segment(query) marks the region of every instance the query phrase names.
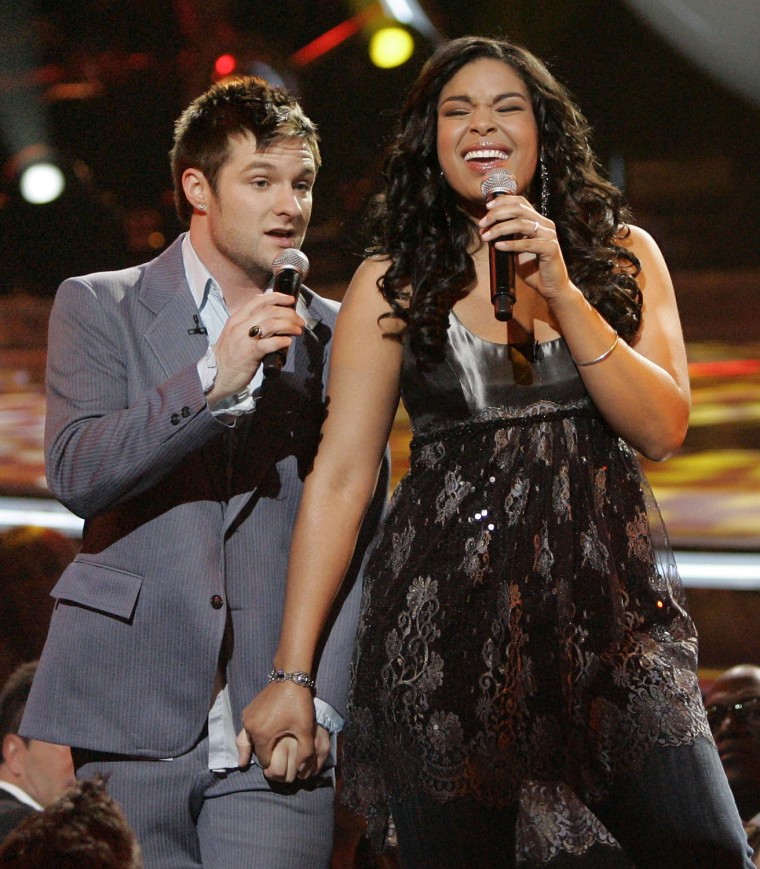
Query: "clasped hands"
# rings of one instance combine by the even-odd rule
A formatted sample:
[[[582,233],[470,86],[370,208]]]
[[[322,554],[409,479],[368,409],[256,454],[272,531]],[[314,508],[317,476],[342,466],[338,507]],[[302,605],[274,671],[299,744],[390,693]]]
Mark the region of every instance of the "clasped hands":
[[[298,779],[307,779],[317,774],[322,768],[330,752],[330,735],[326,729],[316,724],[312,692],[291,682],[273,683],[267,685],[243,711],[243,728],[236,738],[240,767],[248,765],[254,751],[265,776],[272,781],[290,783]]]

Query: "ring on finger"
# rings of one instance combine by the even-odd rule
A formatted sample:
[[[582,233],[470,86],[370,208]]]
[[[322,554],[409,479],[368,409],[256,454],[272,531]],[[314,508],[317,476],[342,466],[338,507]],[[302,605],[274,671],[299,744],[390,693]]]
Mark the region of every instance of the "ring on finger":
[[[538,221],[534,220],[533,221],[533,230],[532,237],[535,237],[537,234],[539,229],[539,225]]]
[[[259,338],[261,334],[261,330],[258,325],[254,325],[249,328],[248,333],[251,338]]]

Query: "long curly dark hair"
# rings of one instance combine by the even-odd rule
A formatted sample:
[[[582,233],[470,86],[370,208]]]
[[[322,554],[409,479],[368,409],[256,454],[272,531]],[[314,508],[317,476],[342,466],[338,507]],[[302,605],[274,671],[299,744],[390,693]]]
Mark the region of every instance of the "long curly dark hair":
[[[568,93],[538,58],[523,48],[502,40],[470,36],[450,41],[438,49],[426,63],[410,91],[400,113],[395,134],[386,154],[383,167],[384,192],[377,198],[369,216],[371,242],[367,253],[390,258],[390,265],[378,285],[396,317],[404,322],[414,356],[423,367],[444,358],[449,311],[475,281],[474,265],[469,254],[477,230],[457,205],[456,197],[441,175],[437,154],[437,105],[442,88],[464,66],[483,57],[503,61],[518,73],[528,89],[539,132],[539,143],[549,182],[548,216],[554,221],[570,277],[600,314],[629,342],[640,327],[642,300],[636,277],[641,265],[635,256],[615,242],[630,217],[620,190],[603,178],[589,141],[590,127]],[[539,171],[528,194],[535,203],[539,198]]]

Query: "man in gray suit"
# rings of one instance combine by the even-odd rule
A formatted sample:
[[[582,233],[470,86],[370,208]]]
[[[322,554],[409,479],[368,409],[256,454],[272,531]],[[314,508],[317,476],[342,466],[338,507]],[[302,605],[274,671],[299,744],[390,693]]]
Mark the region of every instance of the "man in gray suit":
[[[316,690],[317,730],[323,758],[342,723],[360,590],[357,582],[336,610],[315,674],[270,674],[281,618],[289,541],[303,482],[314,455],[325,410],[325,375],[337,306],[302,287],[299,301],[271,289],[274,259],[303,242],[312,207],[312,190],[320,159],[315,128],[291,97],[255,78],[216,85],[193,102],[176,123],[172,162],[177,207],[190,229],[156,259],[139,267],[66,280],[58,290],[50,322],[47,381],[46,468],[50,488],[63,503],[86,520],[81,551],[52,591],[57,604],[21,730],[25,735],[71,745],[80,779],[103,773],[138,837],[148,869],[179,867],[310,869],[328,865],[332,839],[333,786],[329,771],[292,788],[271,784],[256,765],[241,765],[251,747],[234,743],[243,708],[270,678],[290,680],[294,691]],[[261,360],[275,351],[287,354],[284,368],[264,377]],[[374,510],[367,516],[365,543],[385,500],[380,484]]]

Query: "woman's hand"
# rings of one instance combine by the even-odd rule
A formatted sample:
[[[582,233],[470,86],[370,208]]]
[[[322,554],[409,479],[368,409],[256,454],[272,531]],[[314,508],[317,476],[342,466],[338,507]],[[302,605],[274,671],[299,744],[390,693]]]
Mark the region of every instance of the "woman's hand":
[[[265,775],[272,780],[291,783],[297,778],[307,778],[317,773],[323,764],[329,750],[329,734],[321,734],[317,737],[313,698],[310,690],[289,682],[273,682],[266,686],[243,711],[243,728],[237,738],[240,766],[246,766],[254,750]]]
[[[480,235],[484,242],[493,243],[496,249],[514,253],[516,257],[516,269],[523,280],[549,302],[572,289],[572,287],[557,236],[555,225],[552,221],[539,213],[526,198],[515,195],[503,195],[494,198],[486,205],[488,212],[478,223]]]

